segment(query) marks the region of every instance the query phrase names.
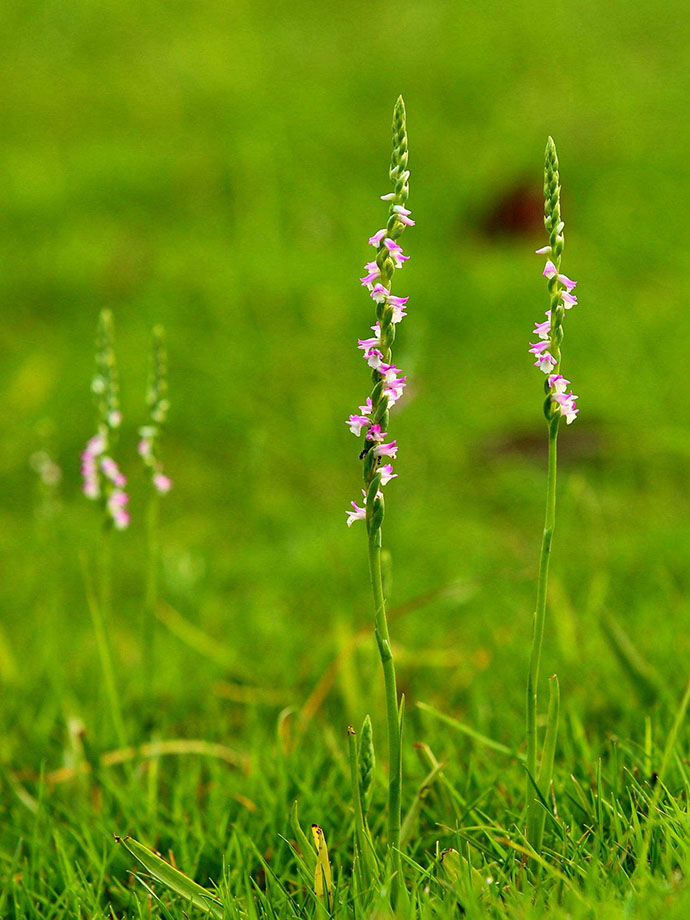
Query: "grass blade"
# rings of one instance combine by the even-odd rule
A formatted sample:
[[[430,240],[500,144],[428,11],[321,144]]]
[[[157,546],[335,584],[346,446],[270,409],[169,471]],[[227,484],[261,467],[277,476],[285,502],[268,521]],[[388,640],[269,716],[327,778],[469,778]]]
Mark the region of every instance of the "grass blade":
[[[133,857],[156,879],[187,902],[222,920],[224,913],[223,905],[217,898],[201,886],[194,882],[147,847],[130,837],[116,838],[117,841],[122,844]]]

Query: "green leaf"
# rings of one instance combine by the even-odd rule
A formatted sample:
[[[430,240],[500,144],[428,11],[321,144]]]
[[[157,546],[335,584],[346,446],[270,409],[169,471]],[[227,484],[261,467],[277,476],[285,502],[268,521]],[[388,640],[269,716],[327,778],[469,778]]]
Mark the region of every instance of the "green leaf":
[[[193,905],[222,920],[224,913],[223,905],[216,897],[172,866],[147,847],[130,837],[116,838],[117,841],[122,844],[135,859],[157,880],[184,899],[187,903]]]

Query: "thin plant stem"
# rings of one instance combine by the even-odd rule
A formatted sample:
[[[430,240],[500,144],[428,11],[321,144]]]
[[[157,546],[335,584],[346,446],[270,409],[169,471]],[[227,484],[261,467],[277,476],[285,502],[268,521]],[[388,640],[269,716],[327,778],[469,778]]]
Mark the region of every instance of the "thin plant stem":
[[[159,496],[157,490],[152,490],[149,499],[147,511],[147,572],[145,606],[143,625],[143,660],[144,682],[147,696],[150,696],[155,668],[155,644],[156,614],[158,603],[158,583],[159,549],[158,523],[159,519]]]
[[[530,775],[527,779],[528,816],[527,820],[528,840],[533,843],[538,821],[540,805],[534,793],[532,780],[536,783],[538,778],[537,759],[537,710],[538,684],[546,613],[548,574],[556,511],[557,445],[559,419],[558,416],[549,422],[548,469],[545,520],[541,547],[536,606],[534,618],[527,687],[527,768]]]
[[[388,844],[391,849],[398,850],[400,845],[402,768],[401,755],[399,712],[396,676],[387,620],[381,568],[381,533],[378,529],[369,535],[369,563],[375,614],[375,634],[382,664],[384,679],[387,717],[389,770]]]
[[[103,533],[100,558],[100,590],[97,596],[84,556],[81,561],[87,601],[94,630],[105,691],[116,736],[120,746],[125,747],[127,742],[120,702],[117,690],[111,654],[107,634],[106,623],[109,616],[111,597],[110,588],[111,584],[110,543],[108,533]]]

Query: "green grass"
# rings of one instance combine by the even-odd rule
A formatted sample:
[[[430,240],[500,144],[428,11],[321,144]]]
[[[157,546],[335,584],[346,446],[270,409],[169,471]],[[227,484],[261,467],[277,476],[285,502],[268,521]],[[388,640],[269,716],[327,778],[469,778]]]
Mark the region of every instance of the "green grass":
[[[156,848],[201,885],[219,884],[232,918],[253,899],[257,917],[320,916],[291,849],[291,803],[325,830],[334,867],[337,917],[373,915],[364,901],[351,903],[352,813],[346,727],[371,712],[378,755],[371,810],[377,837],[385,825],[384,704],[370,619],[365,537],[344,527],[345,509],[360,487],[354,442],[343,423],[367,387],[354,341],[368,326],[371,306],[356,284],[369,236],[381,224],[392,103],[401,91],[408,107],[415,230],[406,237],[409,314],[396,343],[396,359],[413,381],[391,426],[402,450],[389,491],[384,540],[392,554],[391,627],[401,688],[407,696],[404,812],[430,770],[413,744],[426,743],[445,766],[425,796],[406,855],[421,917],[485,917],[686,917],[688,910],[687,726],[681,723],[661,786],[654,786],[688,675],[689,458],[683,383],[690,323],[685,286],[690,238],[685,212],[687,25],[681,3],[533,3],[269,4],[263,0],[70,4],[5,3],[0,14],[4,63],[0,283],[5,304],[1,369],[0,688],[0,917],[184,917],[185,906],[157,883],[151,908],[132,859],[112,836],[129,834]],[[518,850],[525,779],[520,760],[485,745],[416,707],[419,701],[522,754],[526,668],[543,508],[546,439],[540,385],[527,356],[528,332],[547,303],[535,249],[543,233],[487,233],[486,216],[515,185],[539,190],[546,135],[559,144],[567,228],[565,270],[579,281],[580,306],[568,317],[564,370],[580,395],[581,419],[562,432],[558,511],[540,693],[544,710],[547,676],[557,670],[561,691],[561,728],[554,773],[559,822],[546,821],[546,865],[529,875]],[[88,388],[97,311],[114,310],[133,499],[134,527],[114,541],[115,608],[109,628],[127,738],[136,745],[177,738],[220,744],[239,754],[237,765],[203,754],[172,754],[98,769],[100,755],[116,748],[79,561],[96,557],[99,520],[79,494],[78,455],[94,424]],[[143,424],[149,329],[163,321],[170,351],[171,415],[163,456],[176,488],[161,504],[162,598],[154,675],[142,674],[146,478],[133,461],[137,426]],[[490,885],[481,896],[465,877],[453,889],[437,861],[437,847],[464,851]],[[28,459],[46,445],[65,471],[56,504],[46,501]],[[323,703],[308,721],[303,707],[337,655],[340,662]],[[37,777],[86,760],[96,772],[57,784]]]

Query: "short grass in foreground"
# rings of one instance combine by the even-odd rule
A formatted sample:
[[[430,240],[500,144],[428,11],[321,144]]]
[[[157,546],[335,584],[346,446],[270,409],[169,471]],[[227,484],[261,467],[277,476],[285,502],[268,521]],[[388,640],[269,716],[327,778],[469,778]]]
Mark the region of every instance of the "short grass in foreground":
[[[13,785],[18,798],[14,813],[22,843],[3,852],[3,917],[102,916],[108,903],[115,917],[182,917],[190,914],[185,905],[112,838],[112,827],[128,827],[156,845],[163,855],[226,904],[226,917],[317,917],[330,915],[313,893],[313,879],[296,853],[297,838],[288,816],[293,799],[299,799],[302,819],[318,821],[327,831],[335,891],[331,916],[388,916],[385,895],[364,897],[353,890],[350,879],[353,816],[349,800],[346,737],[313,732],[298,740],[283,720],[277,740],[258,736],[247,762],[233,765],[212,751],[142,758],[126,767],[107,766],[66,782]],[[563,734],[564,758],[573,763],[573,778],[557,771],[558,820],[546,819],[544,864],[530,863],[525,839],[515,829],[524,797],[524,774],[519,757],[487,748],[429,715],[416,716],[415,735],[428,739],[407,762],[407,775],[417,777],[418,793],[404,802],[403,838],[410,848],[406,868],[418,917],[455,917],[461,904],[468,917],[540,917],[547,904],[552,917],[679,916],[690,903],[683,881],[688,865],[687,773],[673,746],[674,736],[651,728],[646,748],[621,741],[588,750],[589,764],[582,761],[584,738],[575,728]],[[372,813],[384,815],[384,783],[376,776]],[[635,872],[635,861],[648,849],[651,872]],[[451,750],[458,756],[438,767],[433,756]],[[462,855],[444,864],[440,853],[451,846]],[[151,902],[134,873],[154,892]]]

